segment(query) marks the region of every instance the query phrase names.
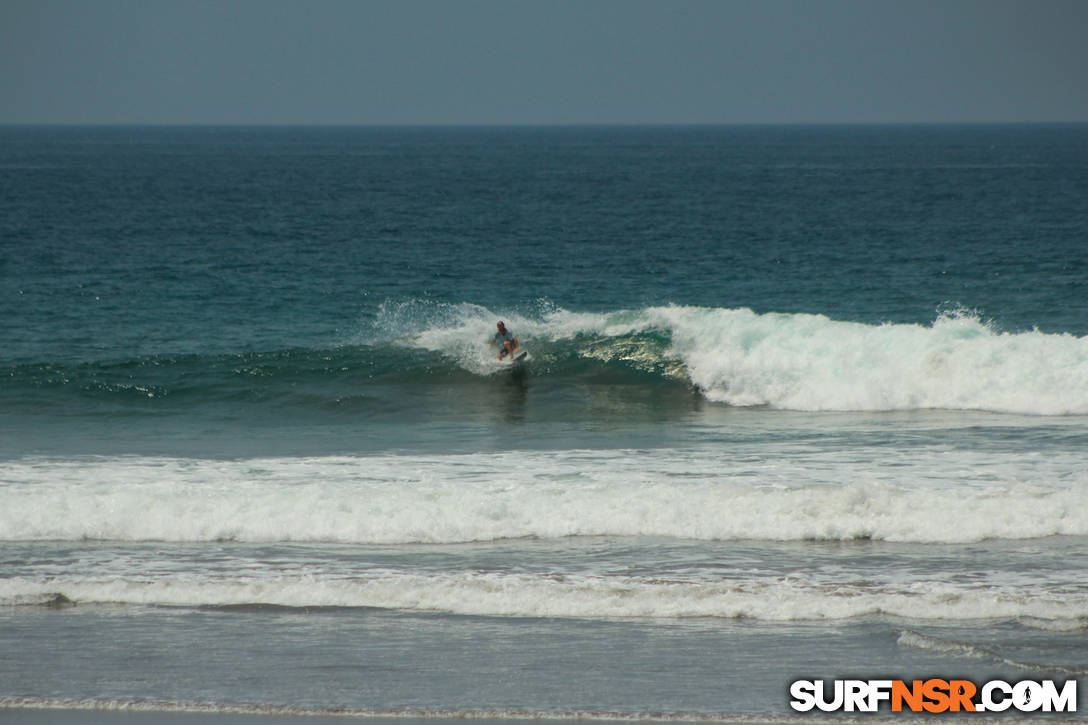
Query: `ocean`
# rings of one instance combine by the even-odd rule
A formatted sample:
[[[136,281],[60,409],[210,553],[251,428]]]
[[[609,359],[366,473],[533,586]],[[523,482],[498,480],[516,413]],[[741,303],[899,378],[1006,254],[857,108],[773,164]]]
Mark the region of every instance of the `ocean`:
[[[865,679],[1078,680],[1083,717],[1088,683],[1088,125],[294,128],[259,127],[0,127],[0,721],[43,709],[449,718],[701,719],[734,722],[813,721],[790,705],[793,680]],[[502,319],[530,354],[520,366],[501,365],[487,342]],[[1008,710],[1010,720],[1071,719],[1079,715]]]

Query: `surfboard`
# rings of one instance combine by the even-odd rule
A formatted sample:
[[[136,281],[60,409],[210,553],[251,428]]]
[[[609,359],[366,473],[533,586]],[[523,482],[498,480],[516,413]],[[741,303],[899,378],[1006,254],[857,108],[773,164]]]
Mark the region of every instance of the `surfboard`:
[[[509,365],[515,365],[522,362],[526,359],[528,352],[523,348],[522,348],[511,357],[509,356],[503,358],[500,362]]]

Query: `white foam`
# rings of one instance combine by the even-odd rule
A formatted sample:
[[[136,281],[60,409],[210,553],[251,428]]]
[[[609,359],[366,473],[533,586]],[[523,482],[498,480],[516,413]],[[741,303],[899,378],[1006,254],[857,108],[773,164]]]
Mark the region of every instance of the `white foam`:
[[[237,541],[257,542],[444,543],[527,537],[605,536],[652,536],[690,539],[841,540],[862,538],[900,542],[958,542],[1088,534],[1088,473],[1076,452],[1030,455],[1014,452],[938,450],[808,450],[762,444],[755,455],[741,447],[689,449],[531,451],[478,454],[255,459],[231,461],[165,458],[22,459],[0,467],[0,540]]]
[[[170,606],[234,606],[260,604],[290,607],[369,607],[485,616],[607,619],[628,618],[743,618],[767,621],[839,620],[868,615],[888,616],[912,620],[978,620],[1029,617],[1051,621],[1073,621],[1088,617],[1088,598],[1081,594],[1047,592],[1045,586],[1036,587],[895,582],[832,583],[800,575],[749,577],[715,581],[612,576],[527,574],[466,571],[428,574],[402,571],[372,570],[351,576],[328,576],[320,574],[236,574],[232,572],[102,578],[74,575],[35,580],[16,577],[0,580],[0,605],[25,604],[62,594],[78,605],[97,603]],[[915,636],[904,644],[933,646]]]
[[[976,410],[1037,415],[1088,415],[1088,337],[1037,332],[999,333],[970,313],[942,314],[932,325],[902,324],[875,325],[837,321],[815,314],[757,314],[747,309],[666,306],[606,313],[577,313],[553,307],[535,315],[506,314],[507,323],[523,340],[568,341],[582,335],[617,337],[646,332],[666,333],[673,341],[662,362],[682,362],[690,379],[710,400],[741,406],[762,406],[805,411],[879,411],[929,409]],[[482,374],[494,371],[486,367],[485,341],[500,314],[476,305],[450,305],[429,313],[405,343],[447,354],[468,370]]]
[[[374,324],[375,335],[383,339],[391,339],[399,344],[440,352],[454,360],[464,369],[478,375],[492,375],[503,369],[498,363],[496,352],[492,351],[489,343],[496,330],[496,321],[506,319],[511,327],[521,337],[531,325],[530,320],[521,314],[496,313],[483,306],[467,303],[428,303],[416,300],[398,303],[382,303]]]
[[[1088,339],[1063,335],[1048,335],[1041,333],[997,334],[972,318],[941,318],[931,327],[908,325],[876,326],[836,322],[814,315],[756,316],[724,311],[710,316],[716,323],[705,324],[706,313],[677,310],[668,313],[681,319],[677,326],[684,331],[676,345],[690,368],[692,379],[712,399],[740,405],[764,404],[796,410],[904,410],[933,408],[1043,414],[1088,414]],[[708,326],[716,338],[708,345],[704,336]]]

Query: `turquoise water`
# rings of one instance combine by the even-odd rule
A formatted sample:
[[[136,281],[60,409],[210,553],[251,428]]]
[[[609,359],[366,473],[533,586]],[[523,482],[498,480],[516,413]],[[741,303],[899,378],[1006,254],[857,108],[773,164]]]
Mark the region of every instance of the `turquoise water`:
[[[360,712],[702,713],[789,718],[787,684],[798,677],[883,676],[1082,677],[1087,670],[1088,566],[1088,126],[577,128],[7,128],[0,130],[0,604],[0,641],[0,702],[346,708]],[[516,370],[498,365],[485,343],[502,318],[531,354]]]

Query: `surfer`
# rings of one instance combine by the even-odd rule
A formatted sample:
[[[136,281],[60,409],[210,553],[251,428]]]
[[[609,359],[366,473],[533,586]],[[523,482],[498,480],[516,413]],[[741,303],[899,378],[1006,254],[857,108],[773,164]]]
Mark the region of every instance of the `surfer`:
[[[490,341],[490,347],[493,347],[497,342],[501,346],[497,359],[501,360],[507,355],[513,355],[518,351],[519,345],[519,341],[506,327],[502,320],[497,323],[497,331]]]

